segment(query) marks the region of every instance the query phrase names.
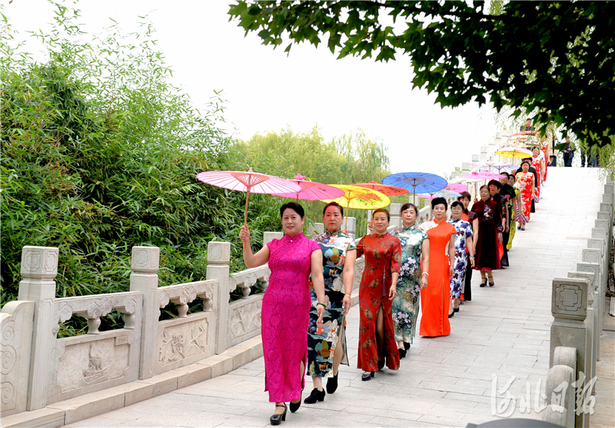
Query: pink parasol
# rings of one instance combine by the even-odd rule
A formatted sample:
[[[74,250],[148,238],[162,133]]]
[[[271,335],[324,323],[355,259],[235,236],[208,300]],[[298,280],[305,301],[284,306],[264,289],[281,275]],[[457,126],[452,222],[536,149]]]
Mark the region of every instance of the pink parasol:
[[[299,192],[276,193],[274,195],[279,197],[294,198],[298,201],[299,199],[304,200],[311,200],[309,201],[328,199],[337,198],[344,195],[344,191],[338,188],[324,184],[305,180],[306,177],[298,173],[291,181],[297,184],[300,188]]]
[[[477,172],[475,171],[460,177],[459,178],[467,180],[484,180],[489,179],[491,178],[483,174],[489,174],[491,173],[481,172]]]
[[[240,171],[210,171],[202,172],[196,175],[197,179],[203,182],[214,186],[238,191],[247,192],[244,219],[244,223],[247,224],[247,213],[249,197],[250,193],[270,194],[294,192],[298,192],[302,189],[297,184],[292,181],[269,175],[256,173],[250,168],[248,172]]]
[[[467,191],[467,186],[461,183],[448,183],[444,190],[449,190],[451,191],[460,193],[461,192]]]

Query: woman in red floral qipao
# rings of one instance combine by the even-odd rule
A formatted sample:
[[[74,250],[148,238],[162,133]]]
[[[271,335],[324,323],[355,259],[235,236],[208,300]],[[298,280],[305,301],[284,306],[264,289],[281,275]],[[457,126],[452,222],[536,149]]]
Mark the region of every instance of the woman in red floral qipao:
[[[400,269],[401,247],[399,239],[387,233],[390,217],[389,212],[383,209],[377,209],[373,213],[374,234],[364,236],[357,245],[357,258],[365,254],[365,268],[361,279],[359,295],[360,311],[359,346],[357,367],[363,370],[362,380],[367,381],[374,377],[375,371],[382,369],[386,363],[388,369],[397,370],[400,364],[400,360],[395,339],[394,325],[392,318],[392,303],[396,293],[396,285]]]

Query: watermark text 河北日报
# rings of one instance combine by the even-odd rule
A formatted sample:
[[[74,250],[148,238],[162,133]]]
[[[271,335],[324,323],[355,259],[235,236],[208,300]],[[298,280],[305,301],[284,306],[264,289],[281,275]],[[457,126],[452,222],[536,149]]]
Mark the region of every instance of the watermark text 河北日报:
[[[512,375],[504,385],[498,386],[497,374],[493,374],[491,392],[491,416],[510,417],[518,406],[520,413],[539,413],[546,409],[548,405],[547,396],[542,388],[542,379],[539,379],[534,389],[532,398],[532,389],[530,381],[526,381],[525,392],[516,397],[510,390],[517,377]],[[573,388],[575,395],[575,412],[578,416],[582,413],[594,414],[595,398],[591,394],[597,378],[593,378],[587,382],[584,373],[580,371],[578,379],[570,384],[566,382],[562,382],[553,389],[550,399],[551,409],[563,413],[565,409],[565,402],[568,392],[568,388]]]

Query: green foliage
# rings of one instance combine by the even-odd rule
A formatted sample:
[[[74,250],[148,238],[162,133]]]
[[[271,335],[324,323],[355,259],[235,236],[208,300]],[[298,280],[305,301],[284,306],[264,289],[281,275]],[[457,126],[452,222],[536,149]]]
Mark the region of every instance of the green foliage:
[[[47,59],[39,64],[17,43],[6,19],[0,42],[1,139],[1,227],[1,280],[3,304],[16,297],[22,247],[26,245],[51,246],[60,248],[57,297],[123,291],[129,288],[130,249],[138,244],[161,247],[160,281],[162,285],[205,279],[207,243],[212,239],[232,242],[232,270],[243,270],[238,232],[243,222],[244,194],[208,186],[195,180],[196,173],[207,170],[247,169],[245,161],[231,150],[232,141],[218,125],[224,119],[223,103],[216,97],[201,114],[191,103],[189,98],[169,82],[171,71],[156,48],[152,28],[145,25],[140,33],[124,35],[114,24],[102,38],[86,36],[74,23],[79,13],[58,4],[52,34],[36,34],[46,47]],[[276,200],[257,196],[250,199],[250,225],[257,245],[263,231],[279,229]]]
[[[492,2],[491,13],[485,10],[485,2],[425,1],[398,2],[392,1],[260,1],[236,0],[228,12],[246,32],[257,31],[264,44],[278,46],[289,41],[286,51],[295,43],[307,42],[316,46],[325,41],[329,49],[340,57],[351,55],[383,61],[394,60],[399,54],[411,56],[413,71],[413,86],[437,93],[436,101],[442,106],[456,106],[475,101],[482,105],[490,100],[498,110],[508,105],[516,119],[523,111],[532,112],[534,123],[545,129],[552,124],[570,131],[589,146],[608,146],[615,132],[612,100],[615,96],[615,30],[615,2]]]

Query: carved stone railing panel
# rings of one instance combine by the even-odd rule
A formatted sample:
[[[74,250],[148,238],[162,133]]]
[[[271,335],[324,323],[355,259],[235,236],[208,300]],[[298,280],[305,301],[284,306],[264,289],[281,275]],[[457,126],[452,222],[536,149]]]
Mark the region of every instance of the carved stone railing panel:
[[[189,315],[184,318],[177,318],[160,322],[158,331],[157,344],[158,349],[156,365],[156,374],[162,373],[191,364],[214,354],[215,342],[215,327],[216,323],[215,312],[209,311]]]
[[[156,356],[155,373],[159,374],[188,365],[214,354],[216,339],[216,325],[218,312],[214,304],[217,300],[218,288],[218,280],[207,280],[164,287],[157,289],[157,302],[159,308],[163,308],[171,301],[178,305],[179,318],[158,322],[156,338]],[[188,304],[198,297],[204,300],[204,311],[188,315]]]
[[[229,330],[230,338],[229,336],[230,345],[233,346],[260,334],[261,330],[261,314],[263,294],[258,294],[229,303]]]
[[[34,301],[11,301],[4,306],[0,315],[0,328],[1,334],[0,338],[1,360],[0,371],[1,375],[1,415],[6,416],[26,410],[28,383],[30,368],[30,362],[34,312]]]
[[[250,287],[256,284],[257,280],[263,283],[263,289],[267,288],[271,271],[267,265],[244,270],[240,272],[230,275],[229,286],[229,292],[233,290],[237,287],[241,288],[244,298],[248,297],[251,291]]]
[[[69,320],[74,314],[88,319],[89,334],[78,336],[58,339],[56,344],[47,402],[51,403],[68,399],[134,381],[139,378],[143,294],[139,292],[127,292],[55,299],[55,318],[58,323]],[[123,314],[124,320],[124,328],[108,331],[99,332],[100,318],[115,310]],[[60,325],[55,325],[53,330],[56,335]]]
[[[157,296],[158,306],[161,310],[168,305],[170,301],[176,304],[179,318],[186,318],[189,307],[188,305],[198,297],[204,299],[204,311],[211,311],[213,303],[212,300],[214,295],[217,282],[212,279],[207,281],[200,281],[163,287],[157,289]],[[157,315],[160,316],[160,310]]]
[[[362,256],[356,260],[354,269],[353,290],[358,289],[360,284],[365,265],[365,258]]]

